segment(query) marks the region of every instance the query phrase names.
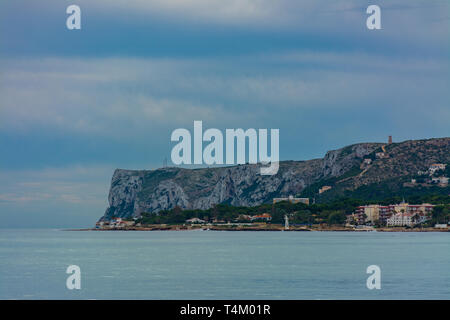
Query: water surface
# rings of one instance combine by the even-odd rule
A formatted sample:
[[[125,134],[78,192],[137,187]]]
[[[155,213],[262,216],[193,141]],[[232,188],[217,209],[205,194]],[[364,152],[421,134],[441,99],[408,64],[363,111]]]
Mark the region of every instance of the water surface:
[[[209,231],[101,231],[19,230],[0,229],[0,299],[7,299],[450,299],[450,233],[393,233],[371,232],[364,233],[336,232],[231,232]],[[374,264],[380,266],[382,274],[382,290],[368,290],[366,286],[366,267]],[[81,290],[67,290],[65,269],[70,265],[79,265],[82,275]]]

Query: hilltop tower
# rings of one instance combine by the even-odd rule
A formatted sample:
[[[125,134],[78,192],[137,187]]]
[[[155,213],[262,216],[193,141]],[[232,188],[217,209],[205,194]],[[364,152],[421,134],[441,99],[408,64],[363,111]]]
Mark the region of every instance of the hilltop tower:
[[[388,144],[392,144],[392,137],[390,134],[388,137]]]

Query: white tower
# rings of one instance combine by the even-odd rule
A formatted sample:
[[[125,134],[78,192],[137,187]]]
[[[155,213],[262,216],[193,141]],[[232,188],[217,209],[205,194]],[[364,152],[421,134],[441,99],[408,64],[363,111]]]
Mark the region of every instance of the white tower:
[[[289,220],[287,215],[284,216],[285,222],[285,230],[289,230]]]

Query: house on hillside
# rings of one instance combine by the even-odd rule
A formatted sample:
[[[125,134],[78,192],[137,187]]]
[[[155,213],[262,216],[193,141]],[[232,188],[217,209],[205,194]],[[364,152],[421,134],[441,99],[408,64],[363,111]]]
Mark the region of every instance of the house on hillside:
[[[319,194],[323,194],[322,193],[331,189],[332,189],[332,187],[327,185],[319,189]]]
[[[428,170],[431,173],[429,174],[434,174],[435,171],[441,170],[445,170],[446,166],[446,164],[438,163],[433,163],[435,164],[431,164]]]

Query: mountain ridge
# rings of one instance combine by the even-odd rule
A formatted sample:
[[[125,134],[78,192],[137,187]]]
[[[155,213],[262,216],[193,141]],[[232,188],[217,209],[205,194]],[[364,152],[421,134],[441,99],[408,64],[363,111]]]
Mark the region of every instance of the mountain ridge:
[[[272,176],[261,176],[259,172],[260,164],[247,164],[234,166],[190,169],[172,167],[153,170],[136,170],[116,169],[113,175],[108,199],[110,203],[101,220],[107,220],[113,217],[131,218],[138,217],[144,212],[157,212],[178,206],[184,209],[207,209],[216,204],[225,203],[235,206],[253,206],[272,201],[272,198],[293,195],[302,195],[310,188],[308,196],[321,197],[316,188],[330,182],[334,185],[330,191],[326,191],[324,195],[342,195],[367,185],[378,184],[393,178],[408,177],[436,162],[443,163],[450,163],[450,137],[418,140],[409,140],[397,143],[357,143],[339,149],[328,151],[323,158],[300,161],[289,160],[281,161],[278,173]]]

